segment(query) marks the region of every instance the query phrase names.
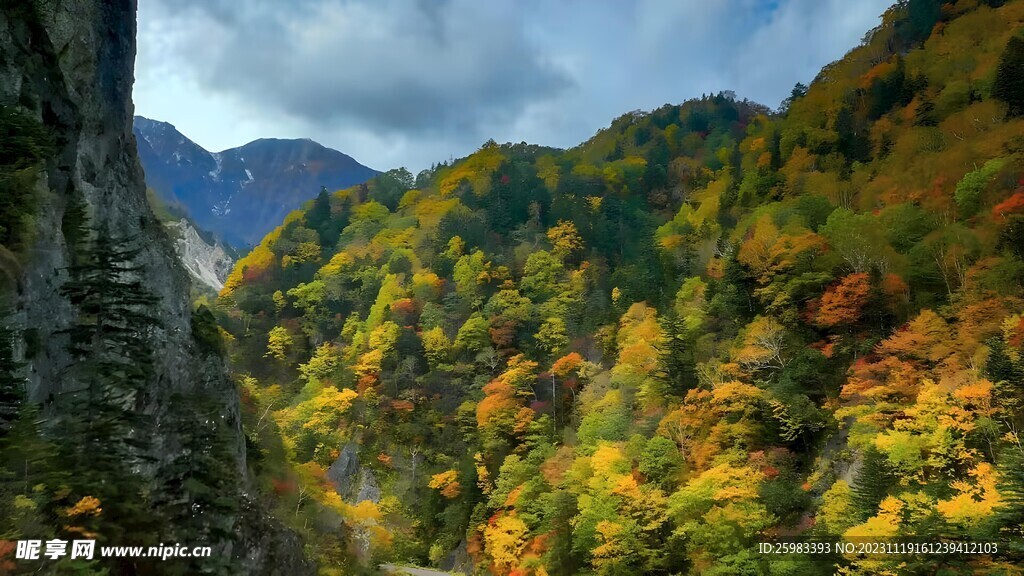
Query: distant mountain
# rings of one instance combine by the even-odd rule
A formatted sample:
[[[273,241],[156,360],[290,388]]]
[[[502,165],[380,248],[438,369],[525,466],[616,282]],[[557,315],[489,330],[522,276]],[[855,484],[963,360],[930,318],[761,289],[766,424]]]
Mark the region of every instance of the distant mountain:
[[[172,124],[135,116],[134,130],[138,143],[139,156],[145,171],[147,184],[167,204],[180,207],[201,228],[212,232],[233,246],[252,246],[282,221],[286,214],[316,196],[322,186],[332,190],[349,187],[366,181],[378,173],[347,155],[307,139],[259,139],[243,146],[216,153],[209,152],[183,135]]]

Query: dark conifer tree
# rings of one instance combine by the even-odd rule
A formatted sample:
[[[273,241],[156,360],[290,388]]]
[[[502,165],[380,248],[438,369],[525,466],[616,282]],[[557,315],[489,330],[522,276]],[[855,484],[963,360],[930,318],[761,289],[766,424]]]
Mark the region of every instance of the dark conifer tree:
[[[163,428],[172,433],[178,445],[170,448],[175,453],[156,470],[157,489],[153,491],[153,505],[159,508],[168,528],[167,536],[183,542],[202,542],[212,545],[233,539],[232,524],[238,510],[238,482],[241,472],[237,467],[232,432],[237,426],[230,422],[219,404],[200,394],[177,394],[171,401],[171,409],[166,415],[166,423]],[[209,572],[215,568],[214,559],[202,558],[185,573]],[[218,566],[224,571],[228,566]]]
[[[54,445],[40,434],[39,425],[41,421],[38,405],[29,401],[24,373],[25,363],[18,360],[16,352],[17,332],[11,328],[9,313],[0,312],[0,517],[9,523],[0,522],[5,538],[14,539],[31,534],[38,536],[42,531],[49,534],[44,527],[45,516],[18,508],[17,498],[32,494],[38,498],[45,494],[50,498],[54,487],[59,486],[65,477],[55,456]]]
[[[312,207],[307,211],[305,216],[306,226],[316,231],[320,237],[320,242],[322,246],[332,246],[337,239],[326,237],[329,231],[328,228],[331,218],[331,209],[329,193],[326,188],[322,186],[318,196],[314,199]]]
[[[995,533],[991,537],[1003,539],[1007,544],[1004,554],[1018,561],[1024,560],[1024,454],[1019,446],[1012,445],[1005,448],[999,459],[999,492],[1002,502],[994,516]]]
[[[15,332],[8,327],[8,315],[0,312],[0,435],[6,434],[10,429],[17,418],[25,399],[25,381],[20,372],[23,364],[16,361],[14,346]]]
[[[935,107],[933,102],[927,98],[923,98],[915,111],[915,124],[921,126],[935,126],[937,123],[935,116]]]
[[[992,96],[1008,104],[1008,115],[1013,116],[1024,115],[1024,38],[1018,35],[1011,38],[1001,56],[998,64],[995,81],[992,90]]]
[[[916,46],[928,38],[935,25],[941,17],[942,0],[905,0],[899,4],[906,8],[905,18],[896,24],[897,37],[905,46],[910,47]]]
[[[878,505],[886,496],[895,479],[894,475],[883,454],[873,448],[869,448],[864,453],[861,467],[852,488],[853,496],[853,501],[862,519],[866,519],[877,513]]]
[[[77,311],[77,319],[66,331],[73,363],[64,375],[63,387],[55,402],[55,433],[61,437],[60,458],[70,473],[68,498],[71,505],[88,496],[99,499],[102,513],[81,518],[82,528],[96,533],[111,543],[141,543],[149,535],[156,520],[146,501],[143,478],[139,469],[147,463],[150,446],[150,421],[142,410],[147,400],[145,393],[155,378],[150,334],[157,324],[150,312],[157,301],[139,280],[139,268],[132,264],[138,252],[127,240],[113,238],[104,226],[96,231],[82,236],[88,238],[69,274],[70,279],[60,290]]]
[[[671,310],[658,320],[662,331],[662,343],[657,346],[659,353],[658,360],[657,377],[667,385],[672,394],[683,396],[685,392],[696,385],[693,356],[687,344],[685,335],[686,329],[684,320]]]
[[[868,158],[869,144],[862,130],[858,130],[857,122],[850,108],[844,107],[839,111],[835,123],[835,129],[838,135],[836,147],[850,162],[857,161],[863,161]]]
[[[1006,345],[1002,338],[992,338],[987,343],[989,350],[989,356],[986,363],[985,374],[990,381],[995,382],[1005,382],[1016,383],[1024,377],[1020,366],[1012,360],[1007,352]]]
[[[1024,261],[1024,217],[1017,216],[1009,219],[1000,233],[999,242],[999,248],[1002,250],[1007,250],[1018,258]]]
[[[615,144],[612,150],[608,155],[606,159],[607,161],[612,162],[623,159],[624,157],[624,153],[622,145],[620,140],[616,138]]]

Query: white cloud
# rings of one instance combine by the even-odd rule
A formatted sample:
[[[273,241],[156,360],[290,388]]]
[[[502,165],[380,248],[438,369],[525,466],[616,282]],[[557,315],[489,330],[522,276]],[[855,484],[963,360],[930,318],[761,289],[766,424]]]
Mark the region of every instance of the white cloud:
[[[206,148],[223,149],[260,137],[311,137],[380,170],[402,164],[414,169],[469,153],[488,138],[567,147],[579,143],[620,114],[727,89],[775,107],[796,81],[809,82],[823,65],[841,56],[874,26],[889,0],[869,0],[853,3],[830,0],[724,0],[715,2],[659,0],[565,0],[561,2],[500,0],[300,0],[286,7],[272,0],[148,0],[141,5],[136,97],[138,113],[171,122]]]

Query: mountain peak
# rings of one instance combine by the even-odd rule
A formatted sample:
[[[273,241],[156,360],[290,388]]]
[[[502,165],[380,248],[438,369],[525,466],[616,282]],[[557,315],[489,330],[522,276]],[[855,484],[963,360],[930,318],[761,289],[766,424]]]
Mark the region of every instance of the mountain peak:
[[[208,151],[182,134],[170,123],[136,115],[134,129],[137,138],[139,153],[146,175],[147,183],[164,202],[184,206],[188,214],[199,226],[214,233],[232,245],[253,245],[281,221],[285,215],[316,195],[322,187],[341,189],[361,183],[377,174],[348,155],[307,138],[288,139],[261,138],[240,146],[213,153]]]

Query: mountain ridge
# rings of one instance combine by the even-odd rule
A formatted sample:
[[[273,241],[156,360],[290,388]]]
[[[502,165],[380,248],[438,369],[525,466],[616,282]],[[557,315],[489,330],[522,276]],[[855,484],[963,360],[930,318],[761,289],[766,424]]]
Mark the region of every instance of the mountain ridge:
[[[148,185],[167,203],[183,206],[190,217],[202,228],[211,231],[231,245],[247,246],[255,243],[289,212],[315,196],[321,187],[347,187],[360,183],[379,173],[361,164],[349,155],[325,146],[309,138],[261,138],[242,145],[217,152],[209,151],[182,134],[173,124],[136,115],[133,126]]]

